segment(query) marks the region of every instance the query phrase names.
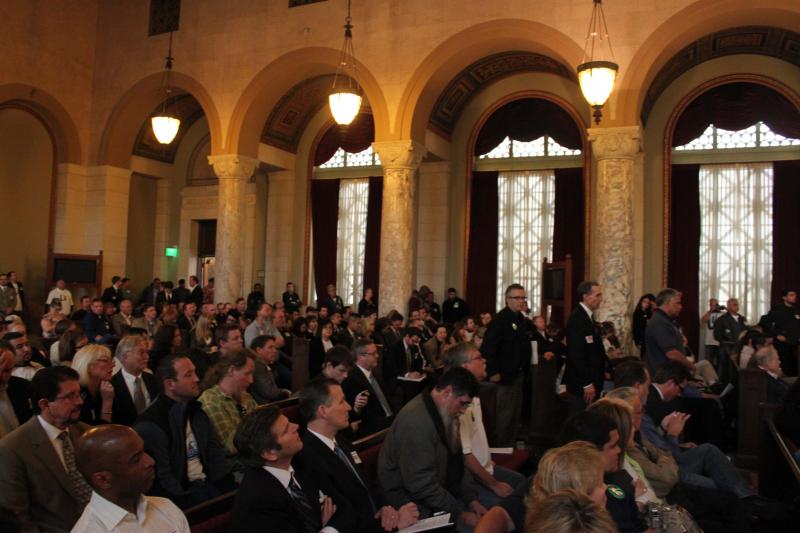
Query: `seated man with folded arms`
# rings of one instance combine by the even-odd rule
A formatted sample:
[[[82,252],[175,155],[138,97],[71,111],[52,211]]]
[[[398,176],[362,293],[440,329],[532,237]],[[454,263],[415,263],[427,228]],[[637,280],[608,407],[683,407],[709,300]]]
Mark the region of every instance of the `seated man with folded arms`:
[[[236,488],[230,466],[225,458],[225,449],[218,439],[210,421],[197,398],[200,392],[199,382],[193,362],[185,355],[174,355],[162,359],[156,373],[163,391],[157,398],[138,418],[134,428],[145,441],[145,451],[156,461],[156,478],[150,493],[168,497],[181,508],[187,508],[219,496]]]
[[[487,509],[478,501],[475,484],[464,463],[459,434],[459,418],[472,403],[472,399],[479,394],[479,383],[473,374],[462,368],[455,368],[442,375],[434,388],[425,390],[414,398],[400,411],[385,438],[379,454],[378,473],[380,483],[390,505],[397,508],[411,501],[416,504],[423,519],[439,512],[450,513],[452,521],[457,522],[459,531],[470,531]]]
[[[154,461],[144,450],[144,443],[137,433],[127,426],[111,424],[96,427],[84,433],[78,441],[75,452],[78,468],[93,490],[89,502],[70,533],[106,533],[135,530],[140,533],[161,533],[167,531],[174,533],[190,533],[190,529],[186,518],[179,508],[168,499],[144,495],[153,482],[155,476]]]

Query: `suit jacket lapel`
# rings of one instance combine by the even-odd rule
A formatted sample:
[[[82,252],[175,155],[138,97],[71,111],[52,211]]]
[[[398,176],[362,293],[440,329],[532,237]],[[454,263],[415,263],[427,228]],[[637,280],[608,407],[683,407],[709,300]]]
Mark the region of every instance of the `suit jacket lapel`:
[[[48,437],[38,420],[38,417],[35,416],[27,422],[29,438],[31,443],[34,448],[33,455],[41,460],[44,465],[58,481],[67,493],[73,496],[73,489],[65,468]],[[70,436],[74,443],[79,435],[74,428],[70,428]]]

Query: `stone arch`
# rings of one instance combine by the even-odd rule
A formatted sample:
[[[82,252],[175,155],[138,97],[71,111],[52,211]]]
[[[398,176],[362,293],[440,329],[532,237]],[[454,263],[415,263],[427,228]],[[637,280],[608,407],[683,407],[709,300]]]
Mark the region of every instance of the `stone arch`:
[[[441,44],[420,63],[407,84],[400,101],[393,129],[393,138],[423,140],[431,114],[439,97],[462,69],[486,57],[503,52],[513,51],[528,52],[545,56],[567,66],[577,65],[583,53],[580,45],[571,38],[550,26],[528,20],[512,19],[499,19],[472,26],[452,36]]]
[[[304,81],[334,73],[340,59],[340,52],[331,48],[321,47],[309,47],[287,53],[272,62],[259,72],[248,85],[237,102],[233,111],[227,133],[225,149],[228,153],[237,153],[257,158],[258,146],[265,125],[276,107],[287,94]],[[389,124],[387,105],[382,91],[377,81],[364,65],[359,62],[358,70],[359,81],[375,119],[376,137],[386,136]]]
[[[97,163],[101,165],[111,165],[124,168],[129,166],[135,142],[144,122],[153,110],[163,100],[163,92],[160,90],[164,73],[156,73],[144,78],[132,86],[118,101],[109,115],[101,137],[96,158]],[[171,84],[176,93],[189,93],[199,102],[206,117],[212,142],[212,153],[218,153],[222,144],[222,130],[218,112],[208,91],[195,79],[179,72],[172,72],[171,77]]]
[[[30,113],[43,123],[52,138],[55,152],[54,160],[56,164],[69,163],[78,164],[82,162],[80,139],[76,125],[66,110],[55,97],[33,86],[21,84],[0,85],[0,106],[17,107]]]
[[[637,124],[648,89],[662,68],[688,45],[710,34],[735,27],[760,26],[769,26],[777,28],[800,28],[800,13],[795,0],[766,0],[755,3],[748,0],[707,1],[700,0],[682,9],[666,20],[643,42],[622,74],[617,91],[612,92],[611,103],[617,110],[615,123],[624,124]]]

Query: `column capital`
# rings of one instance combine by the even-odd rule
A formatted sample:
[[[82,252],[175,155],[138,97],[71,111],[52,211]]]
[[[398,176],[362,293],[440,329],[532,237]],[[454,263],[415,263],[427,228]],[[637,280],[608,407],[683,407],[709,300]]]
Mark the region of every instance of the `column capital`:
[[[588,128],[588,138],[592,145],[592,149],[593,153],[598,160],[609,159],[633,159],[641,150],[641,127],[637,126],[629,126],[625,127]]]
[[[383,169],[407,169],[414,170],[418,168],[421,163],[423,157],[427,154],[427,150],[423,145],[412,140],[401,140],[397,141],[389,141],[373,142],[372,146],[374,151],[377,152],[380,158]]]
[[[235,154],[224,154],[220,155],[212,155],[208,156],[208,162],[213,168],[215,173],[220,180],[227,179],[247,179],[252,175],[258,163],[257,159],[246,156]]]

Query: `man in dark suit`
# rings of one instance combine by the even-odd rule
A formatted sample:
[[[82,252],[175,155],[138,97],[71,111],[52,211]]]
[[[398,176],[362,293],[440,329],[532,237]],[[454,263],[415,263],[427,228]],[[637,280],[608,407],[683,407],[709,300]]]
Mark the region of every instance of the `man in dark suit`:
[[[189,279],[190,301],[194,302],[197,309],[201,309],[203,304],[203,291],[199,284],[199,280],[196,276],[192,275]]]
[[[133,426],[136,419],[155,399],[158,393],[157,379],[152,374],[146,371],[149,358],[147,348],[147,342],[141,335],[130,335],[122,338],[116,349],[115,356],[119,360],[121,368],[111,379],[111,383],[114,388],[114,400],[112,410],[112,419],[113,423],[129,426]]]
[[[330,317],[333,317],[334,313],[344,314],[344,304],[340,296],[337,295],[336,290],[336,286],[330,283],[327,287],[327,296],[320,306],[327,308]]]
[[[404,330],[404,335],[400,341],[394,344],[384,362],[383,375],[388,391],[398,397],[397,401],[403,404],[417,393],[421,388],[418,383],[405,381],[398,378],[420,379],[425,377],[427,361],[422,354],[420,343],[423,334],[418,328],[409,327]]]
[[[121,287],[121,278],[118,276],[113,276],[111,286],[105,288],[102,294],[101,299],[103,303],[112,303],[116,309],[118,307],[119,303],[123,298]]]
[[[174,300],[176,304],[186,304],[190,299],[191,293],[186,287],[186,279],[179,279],[178,283],[178,287],[174,289],[173,294]]]
[[[0,440],[0,506],[34,531],[53,533],[66,533],[71,529],[80,516],[91,495],[91,489],[77,469],[74,450],[75,441],[90,427],[79,421],[82,402],[77,372],[63,365],[40,370],[31,380],[32,400],[37,415]]]
[[[311,473],[316,477],[320,489],[338,502],[346,501],[355,511],[350,517],[352,521],[346,525],[347,531],[390,531],[396,528],[401,529],[415,522],[418,514],[415,504],[409,503],[398,509],[391,507],[377,484],[370,481],[362,467],[362,461],[347,438],[337,433],[349,427],[349,413],[351,409],[339,384],[334,380],[325,378],[312,381],[300,392],[299,414],[307,424],[307,430],[302,438],[303,448],[294,461],[298,469]]]
[[[30,382],[23,378],[12,376],[11,372],[14,367],[14,348],[8,343],[0,339],[0,439],[30,419],[33,413],[30,403]]]
[[[505,291],[506,305],[489,324],[480,352],[487,361],[487,372],[490,381],[497,384],[497,404],[505,407],[498,409],[496,418],[497,446],[510,446],[514,444],[522,409],[522,395],[524,378],[531,361],[531,342],[532,326],[523,314],[527,299],[524,287],[518,284],[511,284]]]
[[[352,350],[355,365],[342,384],[346,399],[350,405],[354,405],[358,395],[367,390],[368,400],[358,416],[351,415],[352,420],[360,419],[361,423],[358,431],[359,435],[369,435],[390,426],[394,415],[393,409],[389,403],[385,388],[375,374],[375,370],[379,363],[379,356],[376,345],[367,339],[360,339],[354,343]]]
[[[466,302],[457,296],[456,288],[449,288],[447,292],[447,297],[442,306],[442,319],[445,324],[452,325],[470,315],[470,310]]]
[[[314,474],[306,477],[292,467],[292,459],[304,447],[298,432],[298,425],[291,423],[275,406],[262,406],[244,416],[234,435],[234,444],[242,461],[247,467],[234,504],[231,530],[240,533],[260,533],[267,530],[285,533],[318,533],[327,525],[341,532],[354,531],[346,526],[352,519],[348,516],[352,511],[345,501],[335,501],[329,496],[321,497]]]
[[[772,403],[781,403],[789,390],[789,384],[782,379],[782,374],[781,361],[778,353],[774,346],[770,345],[765,345],[758,349],[754,356],[757,364],[760,369],[764,370],[767,375],[767,402]]]
[[[183,313],[178,317],[177,322],[178,328],[190,335],[193,334],[196,325],[196,321],[195,317],[197,309],[195,303],[192,301],[188,301],[183,308]]]
[[[739,308],[739,301],[735,298],[729,298],[726,305],[727,312],[718,317],[714,325],[714,337],[720,344],[720,354],[717,371],[721,382],[726,383],[730,382],[732,361],[731,356],[736,350],[740,335],[746,328],[746,318],[738,314]]]
[[[349,348],[351,348],[354,341],[361,337],[357,332],[360,320],[359,315],[353,314],[348,319],[345,327],[341,328],[336,338],[336,343],[341,344]]]
[[[83,322],[85,333],[90,343],[107,344],[113,344],[117,339],[112,326],[111,319],[103,312],[103,303],[101,299],[95,298],[91,303],[91,309],[84,317]]]
[[[566,366],[563,380],[569,394],[571,413],[579,412],[597,399],[602,389],[604,361],[605,356],[602,339],[593,319],[593,314],[601,304],[603,296],[601,288],[595,281],[585,281],[578,286],[577,291],[580,301],[573,311],[566,325],[565,332],[567,344]]]

